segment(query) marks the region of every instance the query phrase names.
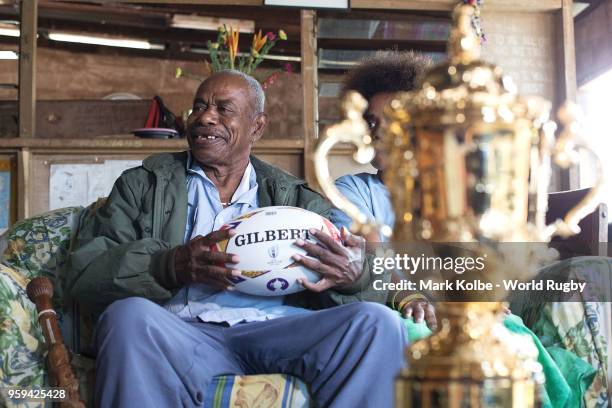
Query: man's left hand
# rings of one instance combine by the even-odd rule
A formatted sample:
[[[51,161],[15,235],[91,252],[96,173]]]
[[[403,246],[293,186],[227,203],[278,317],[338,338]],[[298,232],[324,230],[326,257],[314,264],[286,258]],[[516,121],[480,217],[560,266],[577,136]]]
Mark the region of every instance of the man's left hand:
[[[318,240],[319,244],[297,239],[296,244],[307,252],[308,257],[297,254],[292,257],[295,261],[320,274],[321,278],[318,282],[312,283],[304,279],[299,280],[299,283],[309,290],[316,292],[321,292],[333,287],[341,288],[351,285],[359,278],[363,270],[363,254],[365,250],[365,240],[361,237],[351,234],[344,227],[341,232],[343,245],[333,240],[330,236],[319,230],[310,230],[311,234]]]

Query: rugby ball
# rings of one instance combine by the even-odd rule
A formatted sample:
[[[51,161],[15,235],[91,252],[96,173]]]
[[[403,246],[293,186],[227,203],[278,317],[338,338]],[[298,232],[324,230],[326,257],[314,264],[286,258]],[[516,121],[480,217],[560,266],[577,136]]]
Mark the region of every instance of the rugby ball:
[[[320,230],[331,236],[337,242],[341,242],[340,231],[328,220],[313,212],[296,207],[282,206],[263,207],[239,217],[224,225],[221,229],[234,229],[237,233],[229,239],[216,244],[210,249],[238,255],[240,262],[226,267],[239,270],[242,276],[230,278],[237,290],[249,294],[263,296],[281,296],[301,291],[305,288],[296,281],[301,278],[314,282],[320,279],[318,274],[291,259],[294,254],[306,255],[306,251],[295,245],[297,239],[317,241],[308,231],[313,228]]]

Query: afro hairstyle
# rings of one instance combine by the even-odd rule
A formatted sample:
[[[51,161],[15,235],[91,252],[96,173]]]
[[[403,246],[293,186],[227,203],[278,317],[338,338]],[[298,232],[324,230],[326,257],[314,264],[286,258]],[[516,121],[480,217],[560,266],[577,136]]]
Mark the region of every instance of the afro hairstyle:
[[[343,93],[353,90],[358,92],[367,100],[378,93],[390,93],[404,91],[412,91],[417,86],[417,80],[432,64],[431,58],[409,51],[377,51],[376,53],[363,59],[358,66],[348,72],[343,89]]]

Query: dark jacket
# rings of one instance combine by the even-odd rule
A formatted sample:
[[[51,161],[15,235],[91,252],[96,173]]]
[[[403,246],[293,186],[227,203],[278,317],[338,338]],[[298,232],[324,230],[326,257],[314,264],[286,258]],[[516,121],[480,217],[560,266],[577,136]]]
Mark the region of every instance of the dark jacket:
[[[67,267],[67,288],[70,295],[93,314],[98,315],[113,301],[132,296],[140,296],[162,304],[180,289],[170,261],[174,248],[183,244],[187,213],[186,169],[187,153],[182,152],[153,155],[144,160],[142,166],[125,171],[116,182],[106,202],[100,209],[83,217]],[[329,218],[332,207],[328,201],[307,186],[305,182],[252,156],[251,162],[255,170],[258,186],[258,200],[260,206],[284,205],[304,208]],[[349,287],[341,290],[329,290],[321,294],[302,292],[287,297],[287,303],[313,309],[362,300],[385,302],[386,294],[372,290],[370,282],[373,277],[367,267],[358,281]]]

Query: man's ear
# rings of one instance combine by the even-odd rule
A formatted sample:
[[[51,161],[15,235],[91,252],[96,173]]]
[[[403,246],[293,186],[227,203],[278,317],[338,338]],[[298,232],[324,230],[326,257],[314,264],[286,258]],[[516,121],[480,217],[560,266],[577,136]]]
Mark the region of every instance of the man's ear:
[[[254,121],[253,129],[251,135],[251,144],[255,143],[258,140],[262,137],[268,121],[268,117],[266,113],[258,113]]]

